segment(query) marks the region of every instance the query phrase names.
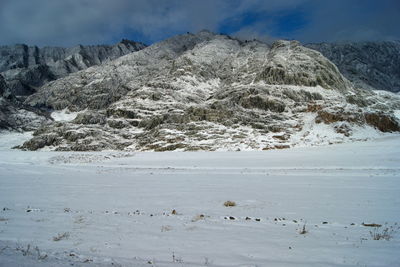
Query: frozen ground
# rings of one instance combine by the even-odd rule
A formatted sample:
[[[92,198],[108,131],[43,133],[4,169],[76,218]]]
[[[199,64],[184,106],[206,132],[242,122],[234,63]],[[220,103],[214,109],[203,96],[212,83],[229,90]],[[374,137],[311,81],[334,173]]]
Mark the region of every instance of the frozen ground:
[[[327,146],[251,152],[198,152],[128,153],[111,152],[93,153],[31,152],[12,151],[4,148],[12,145],[4,135],[0,139],[0,207],[0,266],[277,266],[400,266],[400,137],[388,137],[376,140]],[[235,201],[237,206],[227,208],[222,204],[228,200]],[[370,232],[384,235],[378,240],[374,240]],[[382,224],[376,228],[361,224]],[[303,226],[307,232],[301,235]]]

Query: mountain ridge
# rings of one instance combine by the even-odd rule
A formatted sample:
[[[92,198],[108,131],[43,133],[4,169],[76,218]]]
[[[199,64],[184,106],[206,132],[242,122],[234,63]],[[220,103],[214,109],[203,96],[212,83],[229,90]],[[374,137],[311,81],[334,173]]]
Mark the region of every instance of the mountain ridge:
[[[366,42],[347,42],[306,44],[305,46],[316,50],[320,52],[337,66],[344,76],[361,88],[377,90],[384,90],[394,92],[400,92],[400,41],[392,41]]]
[[[244,42],[225,36],[203,31],[197,34],[178,35],[107,63],[80,71],[47,84],[36,93],[28,97],[25,103],[34,107],[56,109],[55,114],[72,111],[75,117],[68,121],[56,121],[39,128],[31,139],[20,148],[34,150],[45,148],[56,150],[153,150],[157,151],[174,150],[262,149],[285,148],[307,144],[326,144],[348,140],[362,140],[367,133],[400,131],[399,122],[393,111],[400,108],[400,98],[393,95],[373,92],[356,87],[341,74],[336,66],[319,52],[300,45],[298,41],[276,41],[272,46],[258,42]]]
[[[122,41],[114,45],[93,45],[87,46],[79,45],[71,48],[55,47],[46,47],[28,46],[24,44],[19,44],[11,46],[0,46],[0,72],[8,84],[9,89],[5,96],[12,95],[18,97],[23,97],[32,94],[41,86],[50,81],[66,76],[71,73],[87,68],[94,65],[98,65],[104,62],[115,59],[121,56],[145,48],[144,44],[123,39]]]

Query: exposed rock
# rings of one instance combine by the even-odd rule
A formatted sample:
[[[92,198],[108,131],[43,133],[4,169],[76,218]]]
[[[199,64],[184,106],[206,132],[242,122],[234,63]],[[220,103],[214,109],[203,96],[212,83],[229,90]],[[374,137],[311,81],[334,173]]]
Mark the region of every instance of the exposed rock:
[[[56,134],[48,134],[46,135],[42,135],[33,137],[32,139],[27,141],[23,144],[22,148],[29,150],[35,150],[48,146],[56,145],[60,140]]]
[[[264,98],[258,95],[254,96],[250,96],[242,99],[241,101],[241,105],[245,108],[256,108],[264,110],[268,110],[276,112],[283,112],[285,109],[285,104],[277,100],[271,100],[267,98]]]
[[[378,111],[375,112],[358,110],[356,111],[349,111],[347,112],[342,109],[342,110],[331,111],[323,110],[318,111],[318,115],[316,118],[316,122],[319,123],[323,122],[327,124],[331,124],[337,122],[342,122],[355,123],[360,125],[367,124],[378,129],[383,132],[400,132],[400,122],[391,114],[386,113]],[[348,124],[341,127],[335,127],[338,133],[349,134],[351,130]]]
[[[340,125],[336,125],[334,128],[336,132],[344,135],[347,137],[351,136],[352,132],[351,127],[348,123],[341,123]]]
[[[344,121],[354,123],[360,123],[360,124],[364,121],[364,117],[362,113],[355,111],[345,111],[344,109],[340,108],[336,110],[321,110],[317,112],[318,115],[315,120],[318,124],[322,122],[327,124],[331,124],[340,121]]]
[[[73,121],[74,123],[79,124],[98,124],[102,125],[106,123],[106,117],[105,115],[98,112],[94,112],[86,111],[88,112],[83,112],[79,113],[75,119]]]
[[[89,133],[85,132],[71,130],[64,133],[63,136],[67,141],[73,142],[84,139],[84,138],[88,136],[88,134]]]
[[[383,132],[399,132],[400,130],[400,125],[399,121],[395,119],[392,115],[388,114],[380,113],[368,113],[366,114],[365,115],[365,119],[368,124],[375,127],[376,128]]]
[[[112,128],[121,129],[127,127],[129,127],[129,125],[126,121],[122,120],[108,120],[107,122],[110,127]]]

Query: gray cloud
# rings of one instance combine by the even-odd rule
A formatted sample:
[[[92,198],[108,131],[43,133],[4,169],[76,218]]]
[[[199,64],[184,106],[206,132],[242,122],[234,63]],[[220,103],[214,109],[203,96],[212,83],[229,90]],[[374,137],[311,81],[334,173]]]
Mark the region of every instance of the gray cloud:
[[[327,1],[313,0],[186,0],[67,0],[60,1],[49,0],[1,0],[0,5],[0,44],[24,43],[42,45],[52,45],[69,46],[79,44],[111,43],[125,37],[152,42],[160,40],[172,35],[188,31],[195,32],[203,28],[218,32],[225,29],[227,23],[238,24],[230,28],[227,32],[243,38],[258,38],[264,40],[279,38],[295,38],[304,42],[319,41],[375,39],[399,39],[400,31],[398,27],[400,12],[398,0],[346,0]],[[276,29],[283,14],[295,11],[301,9],[308,23],[295,30],[281,33]],[[247,14],[257,14],[257,21],[243,21]]]
[[[381,40],[400,39],[400,29],[398,26],[400,22],[400,1],[396,0],[384,0],[378,1],[354,0],[350,1],[342,0],[334,1],[319,1],[315,3],[314,10],[311,17],[310,27],[306,27],[294,35],[295,38],[308,42],[335,41],[356,40]]]

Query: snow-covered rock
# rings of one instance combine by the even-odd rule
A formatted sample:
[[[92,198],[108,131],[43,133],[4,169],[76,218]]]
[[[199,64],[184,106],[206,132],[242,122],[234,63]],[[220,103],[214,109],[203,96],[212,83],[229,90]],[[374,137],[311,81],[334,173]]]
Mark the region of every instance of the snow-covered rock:
[[[342,74],[357,86],[368,89],[383,90],[398,92],[400,91],[400,41],[386,41],[384,42],[356,42],[334,43],[308,44],[307,47],[320,51],[327,58],[337,65]]]
[[[121,42],[111,46],[106,45],[88,46],[84,46],[80,45],[72,48],[52,47],[47,47],[39,48],[35,46],[31,47],[23,44],[10,46],[0,46],[0,71],[7,81],[9,88],[7,94],[22,97],[32,94],[41,86],[50,81],[66,76],[71,73],[118,58],[119,57],[144,48],[144,44],[126,40],[122,40]]]
[[[400,109],[400,96],[389,93],[385,94],[368,91],[355,87],[340,73],[335,65],[317,51],[301,46],[297,41],[277,41],[272,46],[256,41],[244,42],[225,36],[203,31],[197,34],[179,35],[99,66],[88,68],[47,84],[26,100],[25,104],[35,107],[44,107],[59,110],[67,109],[78,114],[73,121],[55,122],[38,129],[33,139],[25,143],[22,148],[34,150],[43,147],[59,150],[153,150],[157,151],[176,150],[244,150],[286,148],[303,144],[314,144],[360,140],[366,137],[357,133],[366,128],[377,133],[399,131],[399,122],[394,116],[394,111]],[[317,139],[308,137],[316,134],[309,131],[310,124],[327,124],[326,130],[332,134],[317,135]],[[315,118],[311,123],[309,117]]]
[[[11,131],[11,130],[20,132],[25,131],[32,131],[47,123],[51,122],[51,120],[46,113],[39,111],[28,106],[24,106],[17,101],[10,100],[0,96],[0,130],[2,131],[7,130]]]

